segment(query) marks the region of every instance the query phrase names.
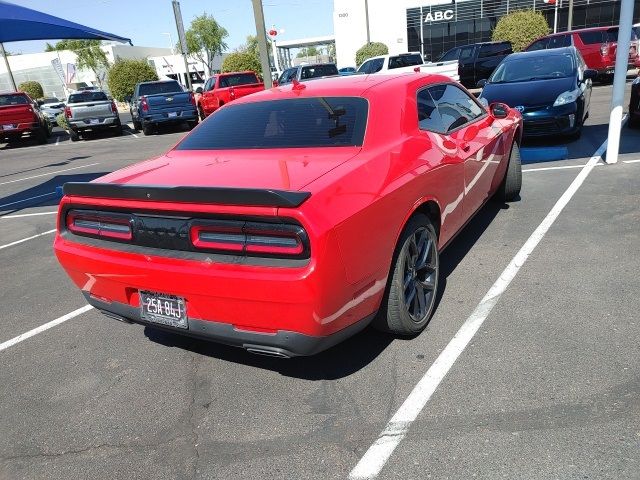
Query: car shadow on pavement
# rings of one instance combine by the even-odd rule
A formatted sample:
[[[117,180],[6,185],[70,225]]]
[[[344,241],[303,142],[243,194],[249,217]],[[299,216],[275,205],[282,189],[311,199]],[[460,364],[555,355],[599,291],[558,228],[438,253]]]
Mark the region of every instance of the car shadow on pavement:
[[[365,367],[381,354],[393,341],[407,341],[411,339],[397,337],[378,331],[371,327],[335,346],[314,356],[289,359],[281,359],[251,354],[242,349],[196,339],[145,326],[144,334],[150,341],[164,346],[178,348],[202,355],[226,361],[275,371],[285,376],[311,380],[333,380],[348,376]],[[474,245],[499,212],[509,206],[502,203],[492,201],[487,203],[454,241],[445,249],[441,257],[439,282],[441,286],[436,301],[436,309],[446,288],[446,280]]]
[[[70,165],[74,161],[80,160],[87,159],[92,157],[92,155],[83,155],[81,156],[77,156],[71,157],[65,160],[36,167],[26,169],[15,172],[0,175],[0,178],[8,177],[22,174],[36,171],[48,168],[55,167],[60,167]]]
[[[308,380],[336,380],[350,375],[369,365],[394,340],[393,336],[377,331],[370,327],[358,334],[333,347],[314,356],[283,359],[253,354],[247,352],[241,348],[224,345],[184,336],[145,326],[144,334],[152,342],[168,347],[180,348],[197,354],[225,361],[273,371],[277,372],[284,376]]]
[[[106,174],[110,172],[96,172],[94,173],[89,173],[69,175],[58,175],[38,185],[0,198],[0,215],[12,214],[26,208],[38,206],[58,206],[60,199],[60,194],[57,188],[62,186],[68,182],[88,182]]]

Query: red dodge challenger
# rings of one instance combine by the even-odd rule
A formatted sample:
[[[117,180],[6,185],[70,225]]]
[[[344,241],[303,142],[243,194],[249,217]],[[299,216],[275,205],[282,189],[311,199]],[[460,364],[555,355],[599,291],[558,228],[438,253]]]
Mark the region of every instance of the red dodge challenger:
[[[239,99],[212,114],[165,155],[114,172],[89,183],[66,183],[60,207],[54,249],[61,264],[92,305],[111,317],[241,347],[254,353],[285,357],[318,353],[365,328],[369,323],[397,335],[411,336],[423,331],[432,313],[438,289],[439,253],[492,195],[505,202],[518,198],[521,182],[519,147],[522,125],[520,114],[503,104],[484,107],[460,85],[445,77],[412,72],[393,76],[369,75],[323,79],[276,88]]]

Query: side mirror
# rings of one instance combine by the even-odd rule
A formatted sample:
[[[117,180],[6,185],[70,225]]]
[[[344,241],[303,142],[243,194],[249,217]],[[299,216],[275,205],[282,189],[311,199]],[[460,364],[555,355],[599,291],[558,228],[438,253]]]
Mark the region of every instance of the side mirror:
[[[487,83],[487,79],[482,79],[478,81],[476,85],[478,89],[479,88],[484,88]]]
[[[493,118],[502,119],[507,117],[509,113],[510,107],[503,103],[498,102],[490,104],[490,113],[495,117]]]
[[[593,80],[597,78],[598,74],[597,70],[593,69],[586,69],[583,74],[583,79],[585,80],[589,79]]]
[[[203,92],[203,88],[201,87],[197,87],[195,91],[195,93],[200,94],[204,93]]]
[[[132,96],[131,95],[127,95],[127,97],[126,95],[124,99],[126,101],[124,102],[131,103]]]
[[[38,106],[42,106],[44,103],[44,101],[42,100],[37,100],[36,102]]]

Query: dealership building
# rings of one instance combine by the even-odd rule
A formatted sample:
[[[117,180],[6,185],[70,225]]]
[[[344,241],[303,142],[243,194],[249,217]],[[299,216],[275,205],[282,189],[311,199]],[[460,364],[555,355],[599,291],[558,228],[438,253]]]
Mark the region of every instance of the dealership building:
[[[543,13],[552,29],[554,25],[555,6],[540,0],[334,0],[334,29],[338,67],[355,66],[355,52],[369,40],[387,44],[390,54],[419,51],[428,60],[435,60],[452,47],[491,40],[491,33],[499,18],[514,10],[535,9]],[[618,25],[620,13],[620,0],[574,0],[572,28]],[[558,0],[558,14],[557,31],[567,31],[569,0]],[[635,0],[634,24],[640,21],[640,0]]]

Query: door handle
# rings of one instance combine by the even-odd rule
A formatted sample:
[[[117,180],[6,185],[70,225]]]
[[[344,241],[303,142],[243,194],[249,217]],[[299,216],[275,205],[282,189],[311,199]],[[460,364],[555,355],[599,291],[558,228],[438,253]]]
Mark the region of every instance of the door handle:
[[[466,142],[464,142],[460,144],[460,148],[465,152],[468,152],[470,149],[470,144]]]

